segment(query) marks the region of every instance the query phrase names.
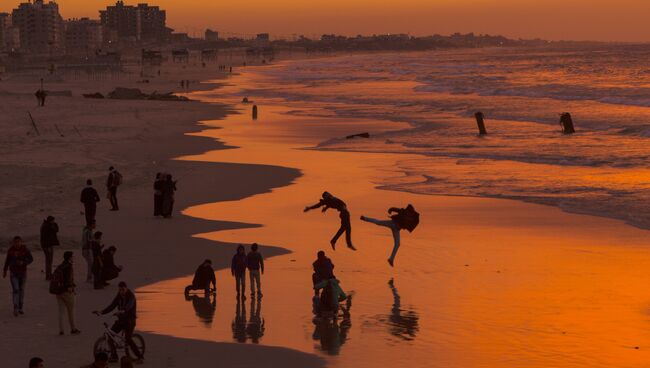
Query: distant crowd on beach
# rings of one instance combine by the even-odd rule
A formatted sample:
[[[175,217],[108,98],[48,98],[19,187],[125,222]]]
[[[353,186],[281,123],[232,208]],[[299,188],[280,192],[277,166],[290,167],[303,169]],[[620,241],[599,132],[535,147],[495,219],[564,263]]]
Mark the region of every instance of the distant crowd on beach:
[[[40,242],[45,258],[45,278],[49,283],[49,291],[55,297],[58,307],[59,334],[64,335],[68,326],[69,333],[74,335],[82,333],[75,324],[75,293],[76,285],[74,277],[75,253],[69,250],[64,252],[61,263],[54,268],[55,248],[61,245],[58,238],[59,226],[53,216],[47,216],[41,225]],[[136,297],[125,282],[120,281],[116,296],[106,308],[92,312],[98,315],[104,315],[117,310],[117,319],[105,336],[106,342],[103,348],[95,346],[95,361],[91,367],[105,367],[107,363],[118,361],[118,348],[125,350],[124,364],[140,363],[144,362],[144,341],[135,332],[137,313]],[[97,230],[97,205],[102,199],[89,178],[79,197],[84,209],[85,222],[81,238],[81,254],[86,264],[86,282],[91,283],[96,291],[110,285],[109,281],[117,279],[124,268],[116,263],[117,246],[103,244],[103,232]],[[312,264],[313,272],[311,276],[314,293],[312,305],[315,316],[321,319],[335,321],[340,313],[349,316],[351,299],[344,291],[340,281],[334,274],[334,264],[324,251],[320,250]],[[257,243],[253,243],[248,252],[243,244],[238,246],[231,260],[231,274],[235,282],[237,303],[246,299],[246,275],[249,279],[251,299],[261,300],[262,296],[262,276],[265,272],[264,259]],[[12,292],[13,315],[17,317],[24,315],[26,284],[28,269],[34,258],[20,236],[15,236],[7,253],[3,270],[3,278],[9,276]],[[403,208],[392,207],[388,209],[389,219],[383,220],[360,216],[361,220],[390,229],[393,237],[393,249],[387,262],[393,267],[401,243],[400,234],[402,230],[412,231],[419,225],[419,215],[411,204]],[[320,208],[323,213],[332,208],[339,213],[340,227],[330,241],[331,249],[336,251],[336,243],[344,233],[347,247],[353,251],[357,250],[352,240],[351,214],[345,202],[328,192],[324,192],[317,203],[304,208],[304,213]],[[156,173],[153,185],[153,217],[172,218],[177,184],[170,173]],[[186,298],[194,291],[199,290],[207,295],[217,295],[217,281],[211,259],[205,259],[196,269],[192,282],[184,291]],[[124,183],[123,175],[114,167],[110,166],[105,185],[110,211],[119,211],[118,190]],[[29,367],[43,367],[43,359],[33,358]],[[123,346],[117,346],[118,335],[123,339]]]

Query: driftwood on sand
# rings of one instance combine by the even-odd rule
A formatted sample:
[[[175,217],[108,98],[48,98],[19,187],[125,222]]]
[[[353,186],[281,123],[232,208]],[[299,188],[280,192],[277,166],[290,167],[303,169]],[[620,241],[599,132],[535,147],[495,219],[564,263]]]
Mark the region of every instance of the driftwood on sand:
[[[118,87],[108,94],[108,98],[112,99],[133,100],[148,100],[171,101],[190,101],[187,97],[175,95],[173,92],[164,93],[160,93],[154,92],[150,94],[143,93],[140,89],[134,88],[126,88]]]

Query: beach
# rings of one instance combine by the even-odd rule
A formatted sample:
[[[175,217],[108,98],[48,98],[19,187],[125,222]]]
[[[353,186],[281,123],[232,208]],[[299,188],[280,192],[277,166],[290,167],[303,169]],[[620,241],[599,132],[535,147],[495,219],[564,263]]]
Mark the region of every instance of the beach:
[[[181,91],[177,78],[192,79],[195,89],[216,88],[225,75],[214,70],[193,69],[187,70],[171,66],[158,79],[143,87],[136,73],[101,81],[73,80],[44,83],[47,90],[72,90],[73,97],[50,96],[44,108],[37,108],[33,92],[38,86],[38,76],[7,78],[0,83],[3,112],[0,121],[3,130],[2,159],[3,184],[1,205],[5,214],[12,214],[2,222],[3,247],[13,235],[22,235],[36,259],[29,268],[24,317],[11,317],[11,299],[8,278],[1,283],[2,305],[6,313],[1,319],[4,331],[1,343],[6,367],[23,367],[31,356],[42,356],[50,367],[77,367],[92,361],[92,344],[101,334],[103,321],[111,322],[112,317],[96,318],[90,312],[106,307],[117,292],[116,284],[97,292],[85,281],[85,267],[79,244],[84,221],[79,195],[87,178],[93,178],[102,200],[98,205],[97,230],[104,231],[106,244],[118,247],[116,262],[126,267],[119,279],[125,280],[133,290],[150,283],[191,273],[202,259],[212,258],[216,267],[226,267],[231,246],[191,237],[193,233],[246,226],[239,223],[213,222],[183,216],[176,212],[173,219],[164,220],[153,217],[153,178],[158,171],[172,172],[179,180],[176,210],[216,199],[235,200],[290,183],[299,173],[295,170],[256,165],[211,164],[176,161],[174,157],[228,147],[212,139],[200,139],[186,134],[201,130],[196,121],[223,117],[231,111],[226,105],[194,102],[175,102],[83,99],[81,93],[107,93],[117,86],[139,88],[148,93],[155,91]],[[145,334],[148,365],[175,367],[197,366],[213,360],[228,366],[252,366],[259,358],[278,363],[289,361],[296,366],[321,366],[318,358],[282,349],[209,343]],[[61,261],[63,250],[75,250],[76,308],[77,327],[83,332],[77,336],[58,336],[56,299],[49,293],[43,270],[43,259],[38,242],[38,229],[46,215],[54,215],[61,229],[59,235],[63,245],[55,250],[55,265]],[[109,212],[104,186],[109,165],[114,166],[124,175],[124,183],[118,195],[121,205],[120,212]],[[26,111],[32,113],[41,135],[36,135]],[[267,254],[281,254],[286,250],[268,248]],[[198,84],[203,80],[217,80],[211,84]]]

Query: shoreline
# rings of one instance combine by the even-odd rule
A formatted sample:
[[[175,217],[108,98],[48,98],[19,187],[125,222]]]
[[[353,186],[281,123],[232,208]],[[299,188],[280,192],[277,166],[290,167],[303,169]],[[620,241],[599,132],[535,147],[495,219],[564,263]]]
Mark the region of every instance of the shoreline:
[[[291,182],[300,174],[296,170],[260,165],[215,164],[177,160],[178,156],[230,148],[217,140],[197,137],[193,134],[203,130],[201,121],[221,118],[235,112],[223,104],[188,102],[118,101],[113,100],[91,101],[73,98],[51,98],[45,108],[37,110],[35,118],[43,128],[40,137],[18,139],[21,149],[3,158],[4,168],[13,167],[10,163],[20,157],[26,168],[15,184],[33,183],[50,175],[61,179],[56,192],[44,197],[38,189],[34,195],[43,209],[36,209],[29,195],[22,200],[32,204],[21,215],[4,224],[7,234],[23,234],[36,259],[29,268],[24,317],[10,317],[10,298],[1,304],[8,314],[0,320],[7,333],[0,337],[0,352],[7,357],[7,367],[22,367],[31,356],[42,356],[50,367],[80,366],[92,361],[92,342],[101,335],[101,320],[111,322],[111,317],[97,319],[89,313],[108,304],[116,292],[116,281],[105,290],[95,291],[85,281],[85,263],[77,246],[83,224],[83,216],[79,211],[78,194],[86,177],[93,177],[102,200],[98,205],[97,230],[104,232],[105,244],[117,246],[116,262],[125,268],[118,280],[126,280],[132,290],[154,282],[190,274],[203,259],[212,257],[215,268],[228,267],[233,244],[217,243],[191,236],[197,233],[219,229],[235,229],[257,225],[202,220],[179,214],[178,210],[209,201],[236,200],[268,191]],[[229,366],[250,366],[260,358],[284,367],[283,361],[290,361],[302,367],[320,367],[323,363],[315,356],[280,348],[256,347],[225,343],[209,343],[143,333],[147,343],[146,366],[196,366],[215,359]],[[76,256],[75,278],[77,284],[76,321],[82,335],[58,337],[56,303],[40,270],[43,266],[42,252],[38,250],[36,235],[42,217],[51,213],[56,217],[61,229],[59,237],[63,245],[55,250],[54,264],[59,264],[63,249],[74,248]],[[164,220],[152,217],[152,181],[156,171],[170,171],[179,182],[174,219]],[[116,166],[126,178],[118,193],[121,210],[113,213],[108,211],[102,183],[109,163]],[[64,129],[77,124],[81,128],[79,136],[56,137],[50,130],[55,122]],[[31,105],[31,95],[12,96],[14,107]],[[266,256],[287,253],[283,248],[263,247]],[[8,280],[1,280],[0,292],[10,295]],[[128,86],[128,82],[122,80],[115,83]],[[80,116],[85,124],[74,123]],[[48,156],[41,155],[47,146]],[[3,190],[12,190],[8,184]]]

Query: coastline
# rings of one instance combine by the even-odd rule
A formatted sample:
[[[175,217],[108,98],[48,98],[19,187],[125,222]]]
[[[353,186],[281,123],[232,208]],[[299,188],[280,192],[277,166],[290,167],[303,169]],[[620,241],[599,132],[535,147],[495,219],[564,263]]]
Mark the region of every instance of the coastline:
[[[8,132],[2,162],[5,173],[14,175],[2,188],[5,199],[1,206],[9,213],[15,212],[16,216],[3,223],[3,234],[22,234],[36,259],[30,267],[26,296],[25,317],[10,317],[10,298],[3,298],[2,309],[7,311],[1,322],[7,333],[0,338],[0,352],[7,358],[6,367],[22,367],[31,356],[42,356],[50,367],[75,367],[92,361],[92,343],[101,333],[101,320],[110,322],[112,318],[98,319],[89,313],[108,304],[116,292],[116,285],[95,292],[85,280],[85,263],[80,254],[78,242],[84,219],[79,211],[78,194],[86,177],[93,178],[102,199],[98,206],[97,230],[105,232],[105,244],[118,246],[116,262],[126,267],[118,279],[127,281],[132,291],[146,284],[192,273],[201,260],[212,257],[215,268],[227,268],[234,245],[193,238],[192,234],[219,229],[233,229],[256,225],[202,220],[178,214],[180,209],[214,200],[236,200],[288,184],[300,174],[295,170],[259,165],[215,164],[174,160],[178,156],[230,148],[215,140],[195,137],[193,133],[203,130],[199,121],[220,118],[234,112],[225,105],[194,102],[174,102],[87,100],[80,97],[51,97],[45,108],[33,109],[29,84],[2,81],[0,90],[23,90],[20,94],[6,93],[1,96],[15,112],[0,120]],[[144,333],[147,344],[146,366],[198,366],[209,361],[218,361],[229,366],[250,366],[262,359],[279,366],[290,360],[299,367],[318,367],[323,364],[317,357],[285,349],[202,342]],[[36,242],[41,217],[53,214],[61,227],[60,236],[63,246],[55,250],[55,264],[59,263],[63,249],[74,248],[76,255],[75,278],[77,282],[76,321],[82,335],[58,337],[56,304],[42,273],[43,259]],[[157,171],[170,172],[179,180],[174,219],[169,220],[156,219],[151,214],[153,177]],[[126,179],[118,194],[121,210],[115,213],[109,212],[102,186],[108,165],[115,165]],[[29,108],[40,127],[41,136],[24,135],[30,125],[18,126],[13,123]],[[171,74],[166,81],[147,87],[144,91],[162,86],[172,90],[175,83]],[[285,249],[264,247],[266,256],[285,253]],[[0,292],[10,296],[8,280],[2,280]],[[114,80],[115,85],[130,87],[135,80]],[[98,90],[97,86],[73,82],[77,88],[85,87],[87,91]],[[64,132],[64,137],[57,136],[54,124]],[[6,194],[22,188],[21,196]],[[68,134],[73,126],[80,134]],[[103,92],[114,86],[102,85]],[[56,88],[67,88],[63,81]],[[198,89],[212,87],[198,84]],[[199,78],[209,80],[209,74]],[[224,75],[214,72],[221,79]]]

